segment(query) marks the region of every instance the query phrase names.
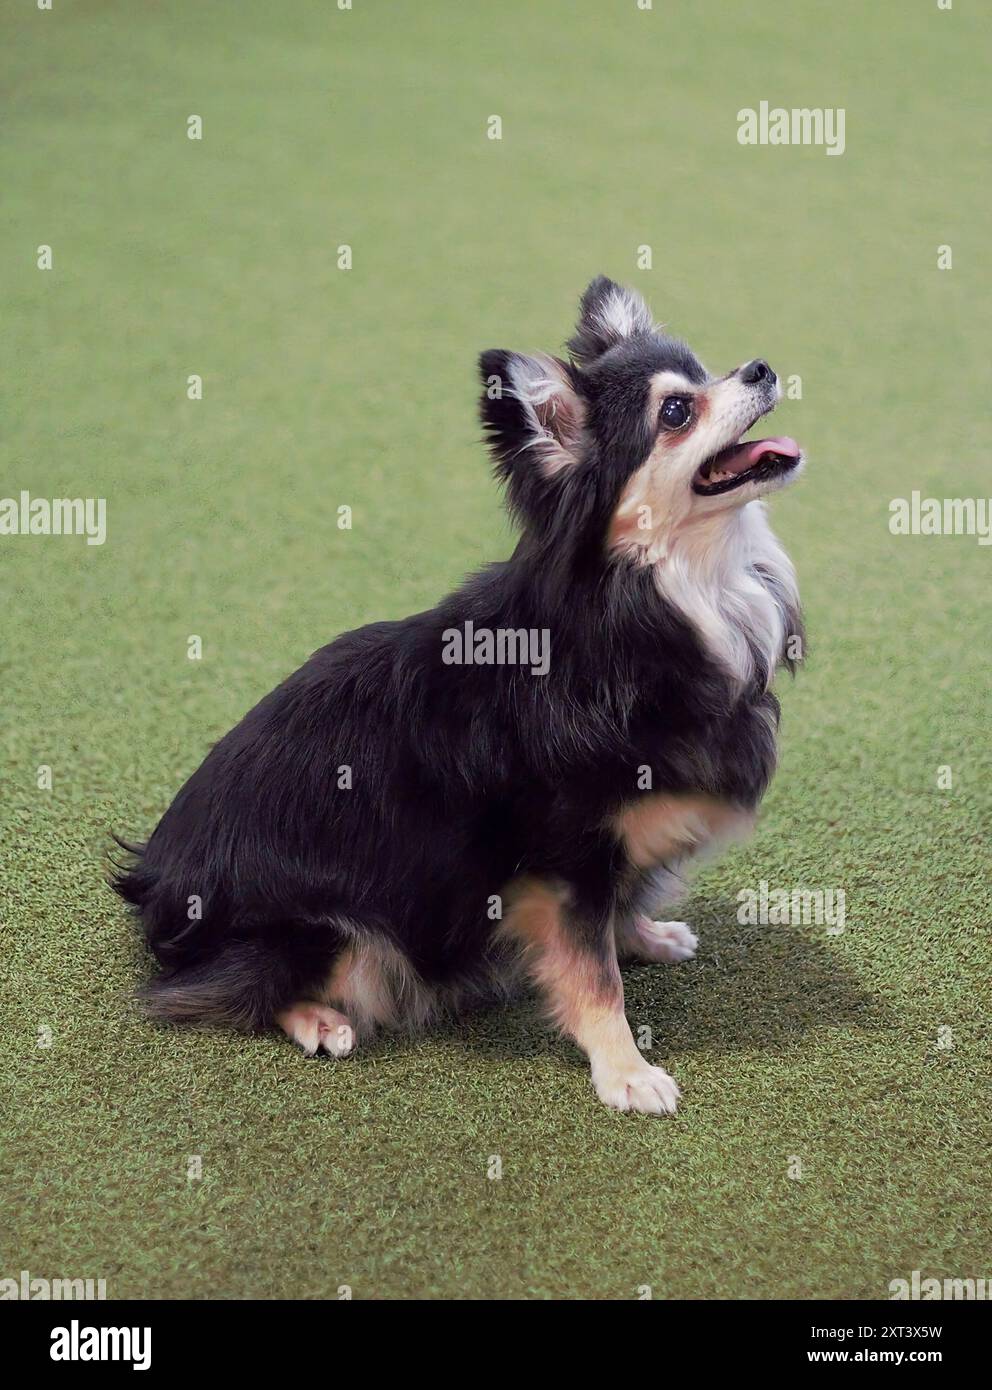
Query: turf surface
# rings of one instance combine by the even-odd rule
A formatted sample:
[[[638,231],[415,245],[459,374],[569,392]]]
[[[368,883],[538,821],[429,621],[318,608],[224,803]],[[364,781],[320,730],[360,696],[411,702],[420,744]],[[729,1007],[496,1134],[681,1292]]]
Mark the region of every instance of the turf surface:
[[[124,6],[58,0],[51,14],[5,2],[4,329],[2,495],[106,497],[109,538],[3,537],[2,1064],[7,1103],[0,1273],[105,1277],[114,1296],[386,1297],[638,1297],[883,1297],[898,1276],[989,1276],[989,550],[971,537],[892,537],[886,523],[893,496],[987,497],[987,202],[977,150],[988,32],[971,4],[751,3],[451,3]],[[382,1043],[346,1064],[306,1062],[286,1041],[152,1029],[134,1013],[131,990],[146,968],[123,909],[102,886],[107,830],[147,831],[210,744],[282,676],[339,631],[427,606],[477,564],[512,545],[476,436],[474,356],[485,346],[556,348],[570,329],[577,292],[600,270],[635,284],[714,369],[762,354],[804,389],[775,419],[806,444],[812,463],[803,484],[774,502],[774,521],[799,566],[813,644],[807,669],[784,694],[783,760],[756,838],[702,873],[684,913],[703,937],[696,963],[630,973],[627,1011],[686,1093],[674,1121],[616,1115],[599,1106],[577,1053],[546,1035],[526,1005],[408,1043]],[[736,112],[760,102],[847,109],[846,152],[738,145]],[[738,925],[737,892],[764,879],[773,886],[844,889],[847,927]],[[35,269],[38,245],[53,247],[53,270]],[[188,115],[203,117],[203,141],[186,139]],[[952,245],[953,270],[937,270],[940,244]],[[502,116],[503,140],[485,138],[490,115]],[[192,373],[203,377],[203,400],[186,399]]]

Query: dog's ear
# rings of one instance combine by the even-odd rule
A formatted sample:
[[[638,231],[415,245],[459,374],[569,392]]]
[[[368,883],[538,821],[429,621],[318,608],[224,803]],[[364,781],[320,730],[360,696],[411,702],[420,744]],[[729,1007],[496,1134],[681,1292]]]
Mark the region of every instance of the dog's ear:
[[[604,276],[599,276],[591,282],[581,298],[579,318],[574,336],[569,340],[568,347],[574,362],[581,366],[587,366],[612,347],[630,337],[652,332],[654,327],[652,315],[640,294],[619,284]]]
[[[550,479],[578,461],[585,416],[584,405],[576,389],[576,373],[566,363],[546,355],[527,356],[497,349],[482,353],[479,363],[484,388],[479,409],[498,474],[507,481],[523,480],[528,473]]]

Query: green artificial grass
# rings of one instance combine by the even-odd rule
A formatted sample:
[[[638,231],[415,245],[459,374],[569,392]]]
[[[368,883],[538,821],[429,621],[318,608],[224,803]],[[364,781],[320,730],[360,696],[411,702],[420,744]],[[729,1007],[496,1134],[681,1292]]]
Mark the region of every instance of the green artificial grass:
[[[989,1276],[989,609],[991,550],[970,537],[891,536],[888,501],[899,496],[988,497],[988,205],[979,156],[988,26],[972,4],[765,3],[445,3],[87,5],[58,0],[52,12],[5,2],[3,495],[106,497],[108,538],[3,536],[2,1061],[5,1103],[0,1276],[106,1277],[110,1296],[211,1297],[504,1298],[769,1297],[884,1298],[900,1276]],[[774,524],[798,564],[812,641],[808,666],[783,693],[783,758],[755,838],[702,871],[683,913],[703,940],[695,963],[629,972],[627,1011],[685,1091],[676,1119],[618,1115],[597,1103],[583,1060],[522,1005],[411,1041],[382,1040],[347,1063],[307,1061],[284,1039],[163,1030],[141,1021],[131,995],[148,968],[124,910],[103,885],[109,831],[145,834],[209,746],[278,680],[341,630],[421,609],[513,543],[477,437],[475,355],[488,346],[555,349],[571,330],[577,294],[598,271],[632,283],[715,370],[761,354],[804,387],[774,420],[809,450],[806,479],[772,503]],[[738,145],[737,110],[760,103],[846,108],[846,152]],[[846,928],[738,925],[738,891],[769,885],[846,891]],[[189,115],[203,117],[203,141],[186,139]],[[40,244],[53,247],[53,270],[35,268]],[[190,374],[203,377],[203,400],[186,399]]]

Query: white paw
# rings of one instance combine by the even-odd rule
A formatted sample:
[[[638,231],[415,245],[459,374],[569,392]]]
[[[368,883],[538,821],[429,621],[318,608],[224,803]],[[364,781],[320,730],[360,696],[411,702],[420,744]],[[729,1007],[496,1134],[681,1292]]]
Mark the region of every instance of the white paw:
[[[647,960],[674,963],[694,958],[699,940],[685,922],[654,922],[644,916],[638,916],[635,922],[635,930],[644,956]]]
[[[353,1026],[346,1016],[329,1007],[311,1003],[298,1003],[277,1015],[277,1023],[303,1050],[308,1056],[312,1056],[320,1049],[337,1058],[346,1057],[353,1051],[355,1039]]]
[[[674,1079],[660,1067],[643,1063],[639,1066],[601,1072],[593,1071],[593,1082],[599,1098],[607,1105],[617,1110],[659,1115],[675,1113],[681,1093]]]

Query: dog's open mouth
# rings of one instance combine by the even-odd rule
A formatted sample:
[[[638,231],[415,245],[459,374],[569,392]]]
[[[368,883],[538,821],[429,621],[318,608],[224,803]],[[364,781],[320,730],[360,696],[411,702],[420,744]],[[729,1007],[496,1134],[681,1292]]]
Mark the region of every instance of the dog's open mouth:
[[[788,472],[797,466],[802,456],[798,445],[791,437],[774,437],[735,443],[719,451],[701,465],[694,476],[692,485],[695,492],[704,495],[714,495],[728,492],[750,482],[761,481]]]

